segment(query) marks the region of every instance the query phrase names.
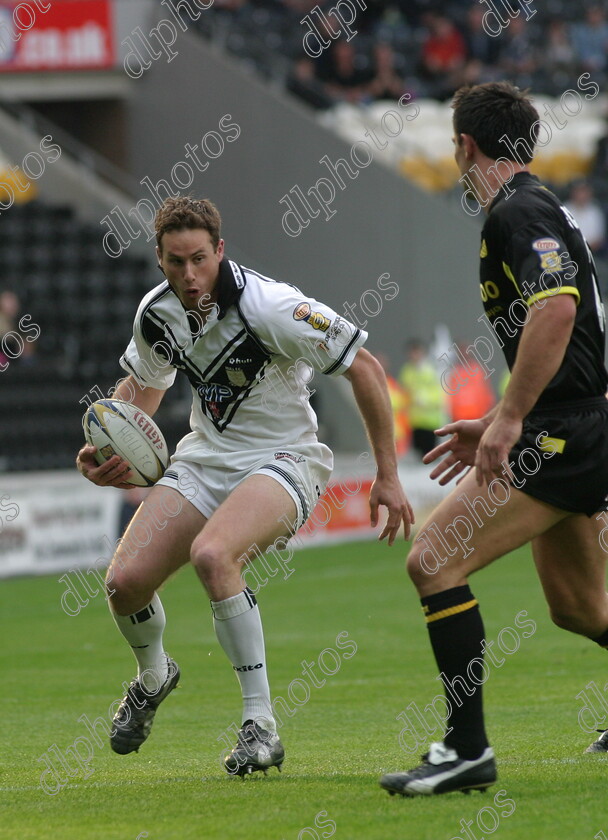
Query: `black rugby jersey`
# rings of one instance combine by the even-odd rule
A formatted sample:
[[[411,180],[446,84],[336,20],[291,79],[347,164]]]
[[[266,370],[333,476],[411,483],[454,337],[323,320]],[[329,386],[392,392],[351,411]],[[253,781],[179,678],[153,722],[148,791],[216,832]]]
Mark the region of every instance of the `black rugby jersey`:
[[[607,389],[608,377],[604,364],[604,313],[592,256],[576,222],[570,213],[549,190],[542,186],[536,177],[527,172],[519,172],[490,204],[490,212],[483,228],[480,256],[480,284],[485,313],[480,319],[502,347],[509,369],[513,367],[521,334],[534,306],[543,307],[543,300],[556,294],[573,294],[577,304],[576,317],[572,335],[560,368],[538,399],[535,409],[570,401],[604,395]]]

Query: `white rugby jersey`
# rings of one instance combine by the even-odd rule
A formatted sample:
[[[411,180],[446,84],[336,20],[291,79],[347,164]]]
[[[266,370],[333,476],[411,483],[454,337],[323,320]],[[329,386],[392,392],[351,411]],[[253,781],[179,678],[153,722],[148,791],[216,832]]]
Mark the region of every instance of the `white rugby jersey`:
[[[307,383],[314,371],[334,376],[345,373],[368,335],[322,303],[307,297],[291,284],[275,281],[225,258],[219,263],[218,298],[203,327],[200,313],[186,311],[166,280],[148,293],[141,302],[134,321],[134,335],[120,361],[122,367],[142,385],[164,390],[172,385],[177,370],[183,371],[191,384],[193,401],[190,426],[203,437],[202,447],[208,451],[222,453],[309,443],[316,440],[317,421],[309,402]]]

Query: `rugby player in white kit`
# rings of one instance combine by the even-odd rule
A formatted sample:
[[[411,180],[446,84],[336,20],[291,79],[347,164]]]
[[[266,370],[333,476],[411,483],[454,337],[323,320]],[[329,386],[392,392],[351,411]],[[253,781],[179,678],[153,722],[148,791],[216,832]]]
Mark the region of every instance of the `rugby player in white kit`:
[[[167,199],[156,214],[157,258],[166,279],[143,298],[135,317],[133,337],[120,363],[128,374],[112,396],[130,401],[152,417],[179,370],[187,376],[192,388],[191,432],[181,440],[167,470],[135,514],[107,573],[111,613],[137,659],[138,671],[114,718],[110,741],[114,751],[123,755],[138,750],[149,734],[157,708],[179,681],[179,669],[163,648],[164,610],[156,590],[183,565],[191,561],[210,599],[216,635],[239,679],[243,701],[242,724],[234,750],[224,759],[227,772],[241,775],[283,764],[284,753],[272,711],[262,626],[256,598],[243,579],[244,564],[269,546],[284,547],[288,538],[306,521],[331,476],[333,453],[316,439],[317,420],[309,404],[306,380],[312,371],[349,379],[367,430],[378,470],[369,497],[372,526],[378,524],[378,505],[387,506],[387,520],[379,536],[392,544],[402,524],[407,538],[414,516],[398,479],[391,408],[384,373],[378,361],[362,347],[367,335],[323,303],[307,297],[292,285],[267,278],[224,257],[220,215],[211,201],[179,197]],[[117,455],[98,466],[88,444],[78,453],[77,466],[86,478],[98,485],[129,488],[129,465]],[[172,512],[166,527],[159,527],[158,510]],[[146,546],[135,538],[142,530],[153,535]]]

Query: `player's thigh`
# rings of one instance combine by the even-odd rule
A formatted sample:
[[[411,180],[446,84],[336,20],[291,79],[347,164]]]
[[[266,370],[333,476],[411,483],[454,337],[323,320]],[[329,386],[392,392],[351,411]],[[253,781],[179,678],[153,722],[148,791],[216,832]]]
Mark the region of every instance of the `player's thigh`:
[[[605,525],[601,520],[581,514],[574,514],[553,526],[550,530],[534,539],[532,545],[535,564],[553,620],[559,625],[577,632],[598,636],[608,628],[608,603],[605,580],[606,554],[600,540],[600,534]]]
[[[407,565],[409,574],[421,595],[429,595],[455,586],[464,585],[469,575],[524,544],[553,526],[569,514],[511,487],[504,479],[498,479],[489,485],[478,486],[473,469],[432,513],[419,531],[410,551]]]
[[[243,480],[230,494],[212,515],[192,546],[192,559],[195,565],[215,560],[219,562],[223,559],[227,561],[241,560],[245,557],[254,557],[280,538],[290,536],[297,514],[295,501],[283,485],[268,475],[254,474]]]
[[[205,518],[180,492],[165,486],[155,486],[134,515],[116,551],[108,576],[108,586],[114,589],[125,587],[132,590],[141,587],[156,589],[174,572],[189,561],[192,542],[207,522]]]

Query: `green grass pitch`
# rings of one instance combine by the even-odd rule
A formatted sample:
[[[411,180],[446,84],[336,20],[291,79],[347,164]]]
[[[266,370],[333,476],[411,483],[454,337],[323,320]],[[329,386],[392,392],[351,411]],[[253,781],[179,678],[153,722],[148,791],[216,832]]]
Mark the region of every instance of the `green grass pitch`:
[[[361,543],[303,550],[294,555],[294,572],[287,580],[275,576],[258,594],[265,627],[272,693],[285,699],[281,735],[287,751],[284,770],[241,780],[228,778],[220,766],[221,735],[240,714],[238,685],[213,633],[209,604],[190,567],[182,570],[163,590],[167,619],[166,646],[182,667],[181,685],[158,711],[151,737],[138,754],[114,756],[104,738],[97,746],[80,717],[109,719],[108,711],[134,673],[132,657],[111,621],[101,594],[72,618],[60,609],[61,585],[55,577],[3,581],[0,587],[0,630],[2,641],[0,836],[5,840],[201,840],[311,840],[330,837],[342,840],[480,840],[494,835],[501,840],[593,840],[608,835],[606,792],[608,756],[582,754],[592,737],[579,728],[580,693],[592,679],[601,693],[606,680],[607,654],[587,641],[554,628],[549,621],[528,549],[518,551],[473,578],[472,588],[481,603],[488,640],[497,640],[504,627],[516,628],[520,647],[491,669],[485,687],[488,731],[499,761],[499,781],[489,792],[411,800],[388,796],[377,784],[381,773],[416,765],[419,753],[406,753],[398,741],[404,723],[396,718],[411,702],[421,709],[441,692],[417,598],[403,570],[404,543],[388,548],[385,544]],[[76,774],[52,796],[39,786],[45,764],[38,760],[55,744],[60,755],[76,741],[85,755],[87,734],[93,751],[88,770],[73,765]],[[527,639],[513,621],[524,609],[537,628]],[[500,637],[507,648],[516,648],[517,637],[507,631]],[[312,664],[307,676],[302,674],[302,660]]]

